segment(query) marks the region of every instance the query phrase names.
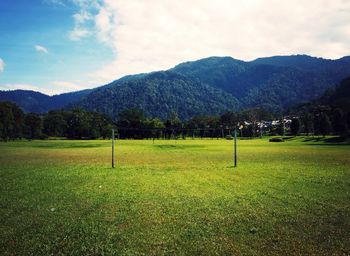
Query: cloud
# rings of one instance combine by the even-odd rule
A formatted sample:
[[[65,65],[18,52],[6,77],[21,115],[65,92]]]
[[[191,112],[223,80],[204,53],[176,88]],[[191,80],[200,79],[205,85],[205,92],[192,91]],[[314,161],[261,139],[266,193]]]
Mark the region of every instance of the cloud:
[[[79,27],[75,28],[70,32],[69,33],[69,39],[73,41],[77,41],[81,39],[82,38],[89,36],[91,33],[90,31],[84,28],[77,28]]]
[[[47,89],[40,86],[36,86],[31,84],[13,83],[11,84],[0,84],[0,90],[29,90],[41,92],[45,94],[50,95],[58,94],[61,91],[51,88]]]
[[[79,80],[74,80],[72,81],[55,81],[49,82],[50,86],[37,85],[22,83],[12,83],[0,84],[0,90],[14,90],[18,89],[25,90],[31,90],[41,92],[48,95],[54,95],[75,91],[83,90],[89,88],[95,88],[96,84],[91,83],[93,82],[83,82]]]
[[[113,46],[113,39],[114,41],[113,34],[113,28],[117,25],[115,24],[114,23],[114,16],[113,12],[105,8],[101,8],[98,14],[96,15],[95,20],[97,35],[98,39],[102,42],[109,44],[111,43],[112,48]]]
[[[82,8],[83,9],[95,9],[99,8],[103,0],[69,0],[72,2],[76,5]]]
[[[5,67],[5,63],[0,57],[0,73],[2,73],[4,71]]]
[[[75,21],[76,24],[82,24],[87,21],[92,19],[92,15],[85,10],[82,10],[82,11],[73,15],[73,17]]]
[[[43,46],[39,45],[36,45],[34,46],[36,51],[47,54],[49,53],[48,49]]]
[[[74,14],[73,16],[74,22],[74,26],[73,30],[69,32],[69,36],[70,40],[76,41],[88,36],[92,34],[91,33],[87,27],[86,24],[88,21],[93,19],[93,17],[87,10],[83,9],[79,12]]]
[[[70,81],[54,81],[50,82],[45,85],[39,84],[36,85],[24,83],[11,83],[1,84],[0,82],[0,90],[15,90],[19,89],[24,90],[31,90],[40,92],[49,95],[55,95],[74,91],[78,91],[96,87],[95,83],[90,81],[88,82],[84,82],[80,80],[74,80]],[[49,84],[49,86],[46,85]]]
[[[43,3],[56,5],[65,6],[64,2],[61,0],[43,0]]]
[[[74,25],[73,29],[69,32],[68,36],[70,40],[77,41],[85,37],[92,35],[92,27],[91,20],[92,22],[94,18],[93,16],[90,12],[100,8],[100,6],[99,1],[95,0],[71,0],[71,3],[72,2],[80,8],[79,12],[78,12],[73,15]]]
[[[51,84],[57,87],[63,88],[64,89],[60,91],[73,91],[86,89],[86,85],[82,85],[80,81],[73,82],[65,81],[55,81]]]
[[[145,1],[141,0],[127,1],[104,0],[94,18],[95,22],[95,35],[101,42],[106,43],[112,48],[115,54],[115,60],[98,70],[92,75],[106,82],[127,74],[138,73],[166,69],[184,61],[193,60],[215,55],[220,56],[229,56],[245,60],[250,60],[264,56],[297,54],[301,53],[328,58],[337,58],[350,53],[350,34],[349,30],[350,18],[350,1],[340,0],[312,0],[308,1],[298,0],[292,2],[285,0],[216,0],[179,0],[175,1],[153,0]]]

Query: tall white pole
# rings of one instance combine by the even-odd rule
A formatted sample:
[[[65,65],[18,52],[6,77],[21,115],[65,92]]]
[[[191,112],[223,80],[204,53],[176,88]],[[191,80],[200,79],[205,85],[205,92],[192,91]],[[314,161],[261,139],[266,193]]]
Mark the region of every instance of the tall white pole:
[[[237,129],[235,129],[234,132],[234,167],[237,167]]]
[[[114,152],[115,140],[114,127],[112,130],[112,168],[116,167],[115,166]]]

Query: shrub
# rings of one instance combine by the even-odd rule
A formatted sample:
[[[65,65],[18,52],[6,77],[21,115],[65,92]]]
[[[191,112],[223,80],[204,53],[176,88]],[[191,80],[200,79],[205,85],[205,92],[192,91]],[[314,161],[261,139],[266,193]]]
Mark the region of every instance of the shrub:
[[[289,140],[295,138],[295,136],[286,136],[281,138],[284,140]]]
[[[276,138],[271,138],[270,137],[269,142],[284,142],[283,138],[279,138],[275,137]]]

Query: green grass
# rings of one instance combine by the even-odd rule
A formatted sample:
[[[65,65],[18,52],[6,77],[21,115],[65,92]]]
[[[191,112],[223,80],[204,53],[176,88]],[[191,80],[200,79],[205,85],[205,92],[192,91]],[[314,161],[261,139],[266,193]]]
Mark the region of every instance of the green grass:
[[[306,140],[299,138],[280,143],[272,143],[265,139],[238,141],[238,168],[233,169],[232,152],[232,141],[216,140],[154,141],[116,141],[117,169],[110,168],[110,141],[73,141],[65,140],[0,143],[0,255],[7,255],[318,255],[350,255],[350,145],[331,146],[321,141]]]

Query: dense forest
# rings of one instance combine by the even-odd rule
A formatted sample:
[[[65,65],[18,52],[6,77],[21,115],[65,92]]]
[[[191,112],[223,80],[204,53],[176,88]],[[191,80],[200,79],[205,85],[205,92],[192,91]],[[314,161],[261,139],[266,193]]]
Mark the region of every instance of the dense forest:
[[[0,102],[0,136],[3,141],[26,138],[24,139],[45,139],[49,137],[66,137],[70,139],[87,139],[106,138],[110,136],[112,125],[111,120],[105,116],[97,113],[84,111],[80,109],[76,109],[69,111],[50,111],[47,113],[42,115],[30,112],[31,113],[24,113],[16,104],[9,102]]]
[[[265,58],[250,62],[246,62],[228,57],[212,57],[191,62],[182,63],[167,71],[131,76],[116,81],[106,86],[102,86],[71,106],[102,112],[111,116],[111,110],[116,115],[124,109],[139,108],[145,110],[146,115],[165,118],[165,111],[160,111],[160,107],[168,112],[173,110],[177,112],[181,118],[188,119],[196,115],[216,115],[229,109],[233,111],[259,107],[280,115],[287,109],[299,103],[304,103],[321,96],[327,89],[332,88],[343,78],[350,75],[350,58],[344,58],[337,60],[328,60],[301,55],[292,56]],[[303,62],[306,69],[300,68]]]
[[[333,88],[344,78],[350,75],[350,57],[346,57],[336,60],[330,60],[302,55],[295,55],[291,56],[278,56],[258,59],[254,61],[247,62],[227,57],[212,57],[190,62],[182,63],[167,71],[155,72],[145,74],[131,75],[119,79],[109,84],[92,89],[52,96],[48,96],[37,92],[20,90],[14,91],[0,91],[0,100],[14,102],[26,112],[45,113],[50,110],[82,108],[86,110],[99,112],[107,115],[112,118],[116,118],[120,112],[126,109],[137,108],[143,109],[147,117],[155,116],[165,120],[171,111],[177,112],[180,118],[186,120],[198,115],[218,115],[227,110],[238,111],[250,108],[262,108],[277,114],[281,114],[297,104],[308,102],[322,96],[325,91]]]
[[[308,103],[302,104],[292,108],[283,115],[276,114],[262,108],[252,108],[239,111],[226,111],[218,115],[196,115],[189,119],[180,119],[177,112],[171,111],[163,118],[147,116],[141,108],[132,108],[121,110],[113,120],[106,115],[95,112],[79,109],[50,111],[44,114],[24,113],[16,104],[9,102],[0,102],[0,136],[2,141],[25,138],[30,139],[44,139],[50,137],[65,137],[69,139],[85,139],[110,138],[112,127],[116,129],[118,137],[122,139],[134,139],[157,138],[173,139],[190,137],[231,138],[235,128],[239,128],[239,136],[246,137],[253,137],[265,135],[296,135],[300,134],[309,135],[338,135],[346,138],[349,134],[350,122],[350,77],[345,79],[333,90],[329,90],[321,97]]]
[[[85,90],[74,92],[61,94],[59,95],[49,96],[42,93],[29,90],[0,91],[0,101],[10,101],[15,103],[25,112],[41,113],[45,113],[51,110],[59,109],[63,108],[69,104],[81,100],[85,96],[89,94],[93,90]]]
[[[176,111],[181,119],[187,119],[196,115],[205,114],[218,115],[227,109],[236,110],[240,109],[238,101],[229,94],[217,89],[204,84],[198,81],[176,73],[165,71],[163,72],[156,72],[143,77],[133,79],[125,82],[121,85],[105,88],[101,88],[93,92],[84,100],[72,105],[72,107],[79,107],[88,110],[101,112],[115,119],[121,111],[126,109],[139,108],[144,110],[146,116],[155,116],[165,120],[172,111]]]
[[[343,135],[347,134],[350,127],[350,76],[341,82],[335,89],[331,89],[327,91],[323,96],[317,99],[307,103],[299,105],[290,109],[289,112],[295,115],[302,116],[304,124],[309,132],[312,132],[316,129],[323,129],[325,134],[332,133]],[[314,122],[310,122],[310,120],[314,120]]]
[[[122,139],[128,138],[130,139],[159,138],[172,139],[190,137],[210,137],[215,138],[231,136],[238,124],[242,124],[242,129],[239,135],[247,137],[258,136],[257,126],[259,120],[273,120],[274,116],[270,113],[261,109],[251,109],[239,112],[233,112],[229,111],[220,115],[212,116],[196,116],[188,120],[181,121],[176,112],[171,112],[166,120],[162,120],[158,118],[147,118],[142,110],[136,108],[123,110],[119,114],[115,123],[108,117],[99,113],[86,111],[81,109],[50,111],[46,114],[24,113],[16,104],[9,102],[0,102],[0,136],[3,141],[18,139],[45,139],[49,137],[65,137],[69,139],[85,139],[110,138],[112,127],[116,129],[118,137]],[[277,128],[270,131],[265,130],[265,133],[278,134],[285,134]],[[243,120],[253,120],[249,123]]]

